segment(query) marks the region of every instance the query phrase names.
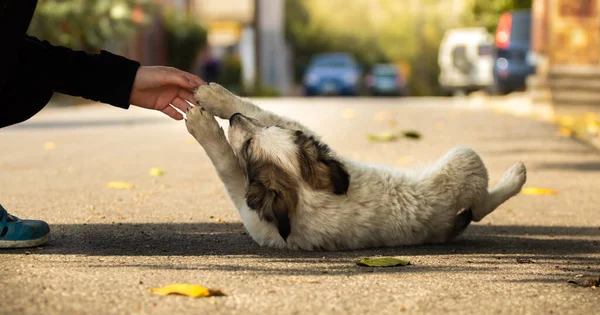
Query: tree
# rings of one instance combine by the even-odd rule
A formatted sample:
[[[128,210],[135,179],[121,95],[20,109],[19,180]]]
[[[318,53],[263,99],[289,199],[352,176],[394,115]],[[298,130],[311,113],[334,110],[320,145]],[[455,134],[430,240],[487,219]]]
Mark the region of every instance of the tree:
[[[532,0],[496,0],[492,1],[488,0],[473,0],[471,7],[466,13],[466,24],[469,25],[476,26],[474,25],[485,27],[490,33],[494,33],[501,15],[505,12],[521,9],[531,9],[532,5]]]
[[[90,51],[97,51],[109,42],[121,43],[135,33],[136,29],[145,25],[150,21],[148,13],[154,9],[154,4],[152,0],[40,0],[28,31],[30,35],[44,39],[56,44],[78,49],[82,49]]]

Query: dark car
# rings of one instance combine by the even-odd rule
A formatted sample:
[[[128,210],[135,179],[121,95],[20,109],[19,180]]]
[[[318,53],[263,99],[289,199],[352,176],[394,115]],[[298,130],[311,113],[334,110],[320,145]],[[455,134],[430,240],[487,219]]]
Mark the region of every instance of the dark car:
[[[495,36],[495,42],[494,57],[495,61],[493,69],[494,83],[494,91],[500,94],[508,93],[517,90],[524,90],[527,77],[535,72],[535,66],[533,65],[530,46],[531,40],[531,14],[529,10],[521,10],[519,11],[507,12],[501,15]]]
[[[375,64],[372,69],[365,79],[367,88],[371,95],[390,95],[401,96],[406,94],[406,85],[405,78],[396,65],[390,64]]]
[[[360,67],[355,60],[353,56],[347,53],[324,53],[313,57],[308,67],[304,76],[304,86],[306,95],[321,95],[325,94],[336,95],[358,95],[360,88],[360,82],[361,72]]]

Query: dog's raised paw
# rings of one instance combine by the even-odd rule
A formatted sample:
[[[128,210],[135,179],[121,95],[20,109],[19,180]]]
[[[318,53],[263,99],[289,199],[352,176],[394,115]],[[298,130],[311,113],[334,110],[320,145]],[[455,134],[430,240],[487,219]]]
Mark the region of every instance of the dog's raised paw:
[[[218,135],[223,132],[218,123],[213,115],[199,106],[196,106],[187,112],[186,126],[189,133],[193,135],[199,141],[203,141],[211,137],[211,135]]]
[[[196,100],[198,105],[202,107],[213,115],[227,120],[231,114],[231,107],[235,99],[231,93],[217,83],[210,83],[208,84],[199,86],[194,92],[194,97]]]

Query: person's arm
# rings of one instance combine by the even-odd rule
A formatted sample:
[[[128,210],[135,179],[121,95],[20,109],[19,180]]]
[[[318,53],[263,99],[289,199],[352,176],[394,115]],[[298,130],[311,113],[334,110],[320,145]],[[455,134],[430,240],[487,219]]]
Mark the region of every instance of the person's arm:
[[[170,104],[184,111],[190,106],[187,102],[196,103],[190,90],[205,83],[202,79],[189,73],[170,67],[140,67],[139,63],[103,50],[98,54],[92,54],[81,51],[75,51],[65,47],[55,46],[46,41],[41,41],[34,37],[26,36],[20,50],[21,61],[28,63],[19,69],[28,72],[27,75],[36,76],[45,86],[32,87],[33,90],[49,88],[53,91],[84,98],[109,104],[126,109],[130,104],[149,109],[159,110],[175,119],[183,119],[182,115],[173,109]]]
[[[138,62],[104,51],[97,54],[92,54],[81,51],[75,51],[65,47],[55,46],[46,41],[41,41],[34,37],[26,36],[20,50],[28,55],[30,60],[35,60],[37,71],[46,78],[53,91],[110,104],[122,108],[128,108],[130,104],[129,97],[137,71],[140,66]]]

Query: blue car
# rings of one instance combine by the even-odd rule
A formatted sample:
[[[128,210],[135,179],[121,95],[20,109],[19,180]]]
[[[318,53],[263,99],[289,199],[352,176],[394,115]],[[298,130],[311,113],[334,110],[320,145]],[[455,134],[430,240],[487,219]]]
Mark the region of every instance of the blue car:
[[[505,94],[517,90],[524,90],[526,86],[526,78],[535,72],[535,67],[532,54],[530,47],[531,41],[531,14],[529,10],[522,10],[503,13],[501,17],[495,35],[495,62],[493,70],[494,84],[493,88],[497,94]]]
[[[304,75],[304,83],[305,93],[307,96],[316,95],[356,95],[360,92],[361,73],[361,69],[352,55],[345,53],[324,53],[313,57]]]

